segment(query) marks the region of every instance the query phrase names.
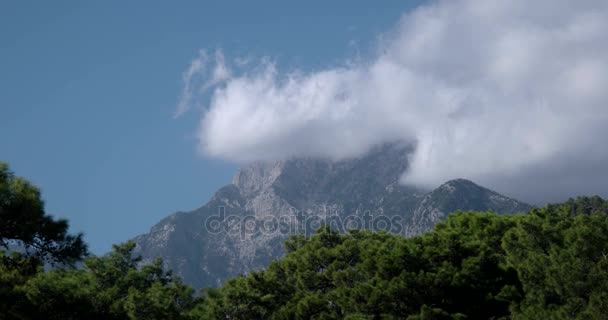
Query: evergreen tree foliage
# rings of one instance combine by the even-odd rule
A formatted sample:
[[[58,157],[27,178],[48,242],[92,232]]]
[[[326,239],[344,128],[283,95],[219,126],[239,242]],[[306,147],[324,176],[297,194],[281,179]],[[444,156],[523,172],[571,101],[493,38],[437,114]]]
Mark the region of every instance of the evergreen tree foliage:
[[[353,230],[343,234],[324,226],[311,236],[295,235],[285,242],[286,256],[262,270],[233,278],[219,288],[208,288],[201,297],[164,267],[161,259],[146,264],[133,254],[135,243],[129,242],[115,246],[109,255],[84,257],[87,249],[80,235],[67,234],[67,221],[54,219],[45,213],[39,190],[25,179],[17,177],[4,164],[0,164],[0,243],[6,250],[0,250],[0,319],[276,319],[402,319],[419,320],[442,319],[608,319],[608,202],[598,197],[583,197],[560,204],[533,209],[526,214],[502,215],[489,212],[458,212],[450,215],[430,232],[418,237],[406,238],[388,233]],[[45,270],[44,263],[55,263],[55,267]]]
[[[341,235],[324,226],[311,239],[296,235],[286,242],[287,256],[273,263],[265,270],[232,279],[219,289],[208,290],[206,298],[196,311],[200,319],[483,319],[608,319],[608,275],[608,203],[598,197],[574,199],[560,205],[551,205],[519,215],[470,212],[453,214],[427,234],[411,239],[380,232],[356,231]]]
[[[81,234],[73,235],[68,233],[68,222],[63,219],[56,219],[45,213],[44,206],[39,189],[23,178],[15,176],[6,163],[0,162],[0,246],[7,250],[12,249],[18,249],[37,259],[52,263],[70,264],[81,259],[88,251]]]

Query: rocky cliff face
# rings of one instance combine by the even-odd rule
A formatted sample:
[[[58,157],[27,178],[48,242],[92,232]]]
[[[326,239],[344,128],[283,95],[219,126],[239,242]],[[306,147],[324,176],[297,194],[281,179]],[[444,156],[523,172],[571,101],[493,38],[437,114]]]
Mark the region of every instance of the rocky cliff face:
[[[407,155],[411,150],[407,145],[387,144],[374,149],[363,157],[335,162],[321,159],[294,159],[286,161],[254,163],[238,171],[231,184],[219,189],[209,202],[200,208],[190,212],[178,212],[162,220],[146,234],[136,237],[137,250],[147,261],[161,256],[169,268],[195,287],[217,286],[230,277],[264,267],[272,260],[283,255],[282,243],[292,232],[310,232],[323,221],[343,227],[365,227],[373,229],[384,229],[410,236],[425,232],[449,213],[458,210],[490,210],[502,213],[510,213],[527,210],[529,206],[462,179],[447,182],[435,190],[427,190],[399,184],[399,178],[407,166]]]

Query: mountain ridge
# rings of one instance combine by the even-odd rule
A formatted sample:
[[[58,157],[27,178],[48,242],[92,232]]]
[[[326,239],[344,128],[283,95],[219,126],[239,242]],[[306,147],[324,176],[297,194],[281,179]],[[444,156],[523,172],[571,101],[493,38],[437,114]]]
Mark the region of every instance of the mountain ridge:
[[[291,231],[292,224],[300,213],[307,220],[327,218],[327,212],[343,219],[349,217],[357,219],[368,213],[372,217],[398,217],[403,225],[403,236],[414,236],[430,230],[435,223],[444,219],[448,213],[458,210],[489,210],[501,213],[513,213],[530,209],[529,205],[504,196],[464,179],[451,180],[432,190],[400,184],[401,175],[407,168],[407,157],[412,150],[410,146],[399,144],[386,144],[377,147],[362,157],[337,161],[313,158],[268,162],[256,162],[238,170],[231,183],[219,189],[206,204],[190,212],[178,212],[167,217],[151,228],[150,232],[136,237],[136,253],[141,254],[146,262],[158,256],[162,257],[167,267],[172,269],[188,283],[196,287],[218,286],[230,277],[262,268],[284,253],[282,244],[290,232],[259,232],[262,221],[273,221],[290,220],[284,226]],[[226,219],[252,222],[256,227],[251,233],[242,223],[238,229],[213,232],[206,223],[213,217],[218,217],[224,213],[224,229],[227,224]]]

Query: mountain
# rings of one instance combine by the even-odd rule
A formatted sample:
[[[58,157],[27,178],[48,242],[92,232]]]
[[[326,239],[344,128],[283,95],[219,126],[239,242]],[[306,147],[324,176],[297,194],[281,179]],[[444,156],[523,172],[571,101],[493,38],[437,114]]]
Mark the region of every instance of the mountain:
[[[429,230],[438,222],[444,219],[448,213],[460,210],[463,211],[492,211],[500,213],[506,213],[525,212],[529,210],[531,206],[500,194],[476,184],[471,181],[464,179],[456,179],[447,182],[427,194],[418,204],[413,213],[411,222],[406,229],[408,235],[415,235],[420,234]]]
[[[271,162],[257,162],[241,169],[235,174],[232,183],[219,189],[207,204],[191,212],[177,212],[159,222],[146,234],[136,237],[137,251],[147,261],[161,256],[168,267],[194,287],[218,286],[230,277],[264,267],[283,254],[282,242],[293,232],[310,233],[323,221],[345,229],[353,227],[388,230],[411,237],[427,231],[449,213],[458,210],[489,210],[501,213],[514,213],[528,210],[530,206],[482,187],[463,179],[449,181],[432,191],[398,183],[407,166],[407,157],[412,147],[400,144],[385,144],[358,158],[338,161],[310,158]]]

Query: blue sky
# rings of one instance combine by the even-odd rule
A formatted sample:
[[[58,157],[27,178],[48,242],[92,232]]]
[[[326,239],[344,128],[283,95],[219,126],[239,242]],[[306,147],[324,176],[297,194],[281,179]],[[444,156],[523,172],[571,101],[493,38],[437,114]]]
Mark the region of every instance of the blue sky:
[[[413,1],[383,1],[381,5],[373,5],[368,1],[265,1],[263,6],[253,1],[102,1],[92,2],[42,1],[2,1],[0,7],[0,159],[8,162],[17,174],[28,178],[42,189],[48,212],[56,216],[68,218],[73,231],[83,231],[93,253],[104,253],[112,245],[147,231],[152,225],[172,212],[191,210],[205,203],[218,187],[228,183],[237,166],[229,162],[204,157],[196,152],[196,130],[200,119],[196,115],[172,119],[181,87],[182,73],[201,48],[214,49],[221,48],[227,56],[270,56],[283,68],[320,69],[355,55],[357,47],[365,54],[378,35],[394,26],[401,14],[417,4]]]

